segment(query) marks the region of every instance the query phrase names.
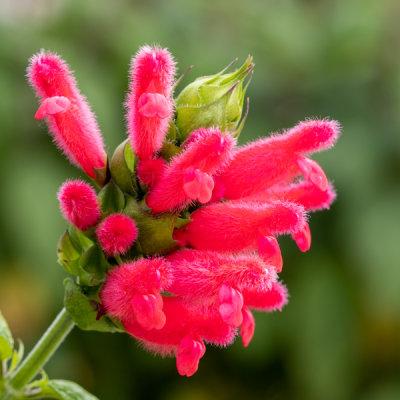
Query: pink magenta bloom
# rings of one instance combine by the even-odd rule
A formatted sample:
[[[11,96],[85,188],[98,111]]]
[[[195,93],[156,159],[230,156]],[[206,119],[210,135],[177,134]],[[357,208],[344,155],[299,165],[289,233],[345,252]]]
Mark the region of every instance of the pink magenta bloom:
[[[327,190],[322,190],[310,182],[306,181],[302,181],[297,183],[286,186],[275,186],[268,190],[263,192],[259,192],[241,199],[243,201],[256,201],[267,202],[273,200],[283,200],[293,202],[300,204],[308,211],[315,211],[325,209],[329,209],[336,197],[335,191],[332,185],[328,184]]]
[[[265,263],[260,257],[255,254],[249,253],[243,253],[235,255],[229,254],[224,254],[210,251],[188,250],[177,251],[166,258],[170,262],[173,279],[169,290],[173,293],[181,296],[194,302],[198,301],[200,305],[207,304],[219,304],[218,295],[219,297],[221,287],[226,286],[233,287],[240,290],[244,288],[256,290],[267,290],[271,288],[272,284],[276,279],[276,273],[274,267]]]
[[[123,320],[134,318],[137,324],[147,329],[160,329],[165,323],[165,314],[162,312],[163,302],[160,292],[168,287],[171,279],[170,272],[168,267],[169,263],[163,259],[159,258],[153,259],[141,259],[137,261],[122,265],[112,270],[109,274],[106,282],[101,293],[101,298],[104,306],[110,314]]]
[[[338,137],[340,130],[339,125],[336,121],[318,120],[310,120],[299,124],[281,135],[275,135],[269,138],[261,139],[239,149],[235,154],[233,159],[229,165],[217,178],[217,186],[223,186],[223,194],[226,199],[237,199],[266,190],[277,184],[287,184],[302,173],[306,179],[324,191],[328,189],[328,182],[324,173],[317,163],[305,157],[305,155],[331,147]]]
[[[85,97],[80,94],[75,80],[66,63],[58,56],[52,53],[42,51],[31,58],[28,70],[29,81],[40,99],[41,104],[35,116],[37,120],[45,117],[56,144],[73,164],[81,167],[91,178],[95,178],[94,168],[100,169],[105,167],[107,158],[104,148],[103,140],[94,115],[86,101]]]
[[[173,85],[175,70],[175,63],[171,55],[168,50],[155,47],[144,46],[138,52],[131,62],[130,78],[130,91],[126,102],[127,112],[127,121],[130,140],[135,153],[139,158],[143,160],[151,158],[161,147],[169,126],[169,122],[172,116],[174,107],[172,97]]]
[[[96,225],[100,218],[100,206],[94,189],[86,182],[79,180],[67,180],[60,188],[58,194],[58,198],[63,216],[67,221],[81,230],[85,230],[90,227]]]
[[[105,253],[110,256],[119,254],[123,254],[132,246],[138,235],[138,230],[133,220],[129,217],[123,214],[113,214],[109,216],[97,227],[96,232],[98,239]]]
[[[163,355],[175,355],[177,359],[177,366],[178,372],[182,375],[191,376],[197,371],[199,359],[203,356],[205,349],[203,341],[221,346],[231,344],[235,336],[236,331],[222,320],[218,311],[210,308],[205,309],[200,314],[197,308],[193,308],[187,303],[178,297],[164,297],[163,311],[166,317],[165,325],[160,329],[144,329],[132,316],[122,321],[127,332],[141,341],[144,347],[150,350]]]
[[[214,184],[212,175],[225,166],[230,160],[235,141],[228,132],[221,133],[219,129],[209,128],[196,131],[196,139],[189,144],[182,153],[175,156],[160,177],[156,185],[151,189],[146,201],[153,213],[161,213],[169,210],[182,209],[188,204],[197,199],[201,203],[206,203],[211,199],[212,191]]]
[[[294,203],[282,202],[259,203],[255,202],[228,202],[211,204],[197,210],[191,216],[192,221],[178,231],[179,238],[199,250],[210,250],[226,252],[239,251],[250,248],[257,248],[257,241],[260,234],[265,236],[297,232],[305,225],[304,207]]]

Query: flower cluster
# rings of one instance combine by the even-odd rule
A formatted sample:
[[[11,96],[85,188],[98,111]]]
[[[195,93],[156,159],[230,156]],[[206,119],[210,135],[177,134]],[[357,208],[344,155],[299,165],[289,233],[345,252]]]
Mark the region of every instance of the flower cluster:
[[[240,147],[236,142],[247,115],[241,119],[246,88],[243,83],[254,67],[251,57],[237,70],[199,78],[189,85],[174,100],[175,62],[167,49],[144,46],[131,61],[129,93],[125,102],[128,136],[108,161],[98,126],[68,67],[57,55],[43,51],[31,59],[28,76],[41,101],[35,119],[46,119],[55,142],[71,162],[79,166],[101,188],[98,194],[89,184],[77,179],[63,183],[58,195],[63,215],[71,225],[59,241],[58,260],[75,279],[66,281],[65,306],[81,328],[108,331],[124,330],[139,340],[145,348],[157,353],[175,356],[178,372],[187,376],[194,374],[205,351],[205,343],[221,346],[230,345],[240,333],[244,347],[251,342],[255,326],[253,310],[269,312],[282,309],[288,300],[288,291],[279,278],[283,263],[277,236],[290,234],[301,251],[307,251],[312,243],[307,217],[309,212],[329,208],[335,197],[335,191],[319,165],[308,155],[333,146],[341,130],[337,122],[328,120],[307,120],[288,130]]]

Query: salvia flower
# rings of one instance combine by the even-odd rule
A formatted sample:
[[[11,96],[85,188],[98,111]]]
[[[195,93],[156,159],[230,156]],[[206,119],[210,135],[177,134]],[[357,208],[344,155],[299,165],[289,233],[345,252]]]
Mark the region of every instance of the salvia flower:
[[[50,52],[42,51],[31,58],[28,73],[29,81],[40,99],[40,106],[35,116],[37,120],[45,117],[56,144],[65,154],[71,163],[79,166],[92,178],[96,178],[96,170],[101,170],[105,168],[107,160],[102,137],[94,115],[86,101],[85,97],[80,94],[75,80],[66,63],[58,56]]]
[[[246,88],[242,83],[253,67],[251,56],[237,71],[199,78],[185,88],[175,102],[172,96],[174,86],[175,62],[166,48],[144,46],[132,60],[127,108],[127,140],[118,146],[108,168],[100,134],[92,116],[64,62],[58,56],[43,52],[32,58],[28,77],[42,99],[36,118],[47,118],[58,145],[92,177],[98,168],[103,168],[103,180],[95,179],[102,187],[98,195],[89,185],[81,181],[67,181],[59,191],[61,209],[70,226],[60,240],[58,251],[59,261],[76,279],[66,287],[65,306],[80,328],[104,331],[123,330],[137,339],[145,349],[162,355],[175,357],[178,374],[193,376],[206,350],[206,344],[229,346],[239,334],[244,346],[248,346],[255,332],[253,311],[272,312],[282,310],[289,298],[287,288],[279,279],[284,260],[278,242],[279,235],[289,234],[302,252],[311,247],[311,235],[307,213],[329,208],[337,195],[321,167],[309,157],[311,153],[332,147],[341,131],[337,122],[324,119],[305,121],[282,133],[238,147],[235,140],[245,121],[239,126]],[[90,311],[93,322],[89,329],[84,323]],[[78,297],[81,308],[75,305]]]
[[[173,111],[173,103],[172,94],[175,69],[175,63],[170,53],[165,49],[143,46],[132,60],[130,74],[131,81],[130,86],[130,91],[126,102],[129,137],[136,155],[141,159],[149,159],[160,149],[167,132]]]

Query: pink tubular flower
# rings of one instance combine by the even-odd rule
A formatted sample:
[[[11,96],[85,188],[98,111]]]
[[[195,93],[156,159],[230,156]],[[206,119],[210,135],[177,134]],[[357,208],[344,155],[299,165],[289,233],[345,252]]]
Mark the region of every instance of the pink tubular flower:
[[[154,352],[164,355],[175,355],[177,359],[177,366],[178,372],[182,375],[191,376],[197,371],[199,360],[204,355],[205,349],[203,341],[221,346],[232,344],[236,331],[222,320],[218,311],[211,308],[206,308],[201,312],[196,308],[191,308],[189,304],[183,301],[178,297],[164,297],[163,311],[166,317],[165,325],[159,329],[144,329],[132,316],[121,320],[127,332],[141,341],[144,347]]]
[[[160,258],[150,260],[144,259],[123,265],[111,271],[101,293],[102,303],[109,314],[121,319],[127,332],[140,340],[146,348],[164,355],[173,353],[177,358],[177,366],[179,374],[189,376],[196,372],[199,360],[203,355],[205,351],[203,340],[220,345],[232,343],[235,333],[232,327],[224,322],[216,309],[206,308],[201,312],[177,297],[167,297],[163,299],[160,295],[161,290],[170,290],[171,279],[169,262]]]
[[[135,318],[136,323],[146,329],[160,329],[165,323],[165,316],[162,311],[163,305],[163,301],[160,292],[168,287],[171,279],[167,261],[160,258],[152,259],[141,259],[135,262],[121,265],[110,272],[106,282],[101,293],[101,298],[104,306],[110,314],[123,320]]]
[[[84,97],[80,93],[77,87],[76,82],[66,63],[58,56],[52,53],[42,51],[31,58],[28,70],[29,81],[41,100],[41,104],[35,116],[36,119],[46,118],[48,124],[56,144],[65,154],[71,163],[81,167],[91,178],[95,178],[94,169],[103,169],[106,165],[107,156],[105,152],[102,137],[94,116]]]
[[[192,221],[178,231],[180,238],[199,250],[210,250],[226,252],[231,251],[240,251],[249,248],[256,248],[258,238],[260,234],[265,236],[296,232],[304,226],[305,222],[304,209],[299,204],[278,201],[267,203],[246,202],[216,203],[200,208],[191,215]]]
[[[129,217],[123,214],[112,214],[105,219],[96,229],[97,236],[102,247],[105,253],[110,256],[124,253],[129,249],[136,239],[138,235],[138,230],[133,220]]]
[[[127,111],[127,119],[129,135],[130,140],[135,153],[139,158],[143,160],[151,158],[161,147],[167,132],[174,108],[172,99],[173,83],[175,71],[175,63],[171,55],[168,50],[155,47],[143,46],[132,60],[130,74],[131,78],[130,89],[126,103]]]
[[[169,290],[189,302],[201,312],[205,306],[214,308],[218,310],[223,321],[234,328],[241,325],[243,321],[242,309],[244,304],[242,290],[262,292],[268,292],[277,278],[275,268],[267,265],[261,258],[253,254],[242,254],[234,256],[229,254],[221,254],[214,252],[210,252],[194,250],[184,250],[167,257],[171,264],[173,279]]]
[[[274,267],[268,265],[259,257],[255,254],[245,253],[235,255],[225,254],[209,251],[192,250],[186,249],[172,254],[166,258],[170,262],[173,279],[169,290],[173,293],[181,296],[194,302],[198,301],[201,304],[218,303],[218,298],[221,287],[226,286],[233,287],[240,290],[244,288],[263,290],[267,290],[271,288],[273,283],[276,279],[276,273]]]
[[[323,191],[313,184],[307,181],[302,181],[297,183],[286,186],[276,186],[267,191],[259,192],[241,199],[243,201],[256,201],[267,202],[273,200],[281,200],[293,202],[300,204],[304,207],[306,211],[316,211],[324,209],[328,209],[335,199],[336,195],[333,185],[329,184],[327,190]]]
[[[336,121],[318,120],[310,120],[302,123],[282,134],[259,140],[239,149],[228,167],[216,178],[218,187],[222,186],[224,190],[223,194],[226,199],[237,199],[266,190],[277,184],[288,184],[300,174],[304,175],[305,179],[324,191],[328,190],[328,182],[324,173],[316,162],[304,156],[308,154],[331,147],[338,137],[340,130],[339,125]]]
[[[195,132],[197,139],[190,143],[181,154],[174,157],[158,180],[156,185],[151,189],[146,201],[153,213],[161,213],[169,210],[182,209],[188,204],[197,199],[202,203],[208,202],[211,198],[214,182],[211,176],[229,162],[235,142],[229,133],[221,133],[219,129],[211,128],[209,129],[200,129]]]
[[[78,180],[67,180],[60,188],[58,194],[58,199],[60,203],[60,207],[64,217],[67,221],[75,226],[80,230],[84,230],[97,224],[100,218],[100,208],[96,193],[92,187],[84,181]]]

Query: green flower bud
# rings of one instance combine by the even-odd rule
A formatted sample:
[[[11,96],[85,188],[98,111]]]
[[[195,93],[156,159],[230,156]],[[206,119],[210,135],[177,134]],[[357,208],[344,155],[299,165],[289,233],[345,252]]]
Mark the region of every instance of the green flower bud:
[[[222,71],[215,75],[200,77],[184,88],[176,100],[176,124],[179,134],[181,140],[185,140],[192,131],[201,127],[217,126],[224,130],[235,132],[236,137],[240,132],[242,125],[237,129],[242,113],[245,94],[247,88],[250,81],[243,87],[243,83],[245,79],[254,67],[251,56],[249,56],[243,65],[238,69],[230,73],[224,73],[232,64],[232,63]]]

